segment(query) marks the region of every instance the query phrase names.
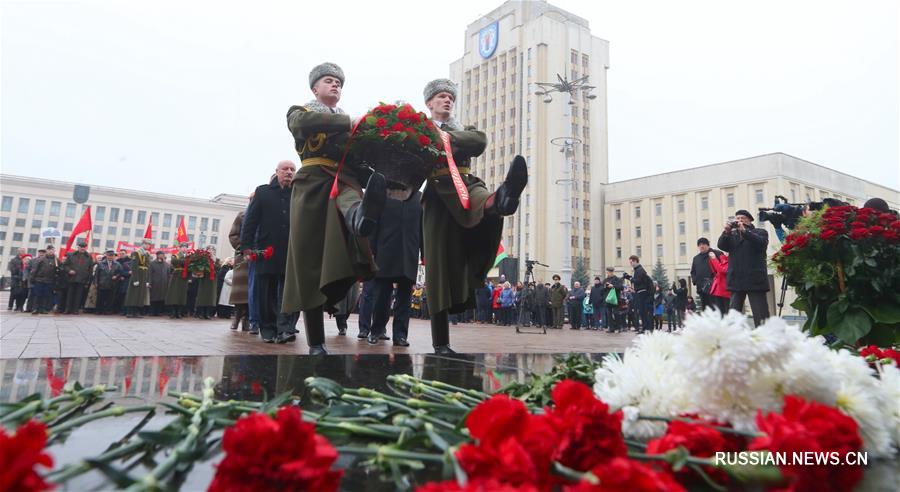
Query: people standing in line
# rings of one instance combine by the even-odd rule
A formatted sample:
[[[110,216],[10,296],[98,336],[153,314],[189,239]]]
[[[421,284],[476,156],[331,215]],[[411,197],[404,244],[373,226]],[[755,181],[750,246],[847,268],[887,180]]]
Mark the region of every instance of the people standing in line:
[[[126,317],[131,318],[138,318],[143,317],[142,313],[145,307],[149,305],[150,295],[149,289],[150,287],[150,266],[151,260],[149,251],[152,247],[152,241],[146,238],[142,240],[142,246],[131,253],[131,275],[129,279],[124,304],[127,312]]]
[[[121,276],[122,268],[121,264],[115,260],[116,252],[110,249],[106,251],[103,259],[98,262],[95,272],[95,280],[97,288],[97,314],[106,315],[113,314],[117,284]]]
[[[24,248],[18,248],[17,254],[8,262],[7,269],[10,274],[10,296],[8,302],[8,310],[22,311],[27,294],[27,279],[24,274],[26,264],[25,259],[28,251]]]
[[[197,284],[197,293],[194,317],[199,319],[210,320],[215,315],[215,311],[218,300],[217,295],[217,273],[215,265],[216,259],[215,255],[216,251],[213,246],[209,246],[205,249],[213,260],[213,264],[209,272],[201,276],[196,277],[192,280]]]
[[[87,250],[87,242],[81,239],[78,243],[78,251],[67,254],[63,266],[66,274],[67,284],[66,297],[64,301],[59,301],[65,303],[64,314],[79,314],[83,304],[85,290],[90,281],[93,270],[93,260],[90,254]]]
[[[251,262],[245,257],[240,249],[240,237],[245,211],[240,211],[234,219],[229,234],[229,242],[235,250],[234,257],[234,267],[231,271],[231,287],[228,302],[234,306],[234,317],[231,324],[231,329],[236,331],[240,325],[241,331],[250,331],[249,310],[249,275]]]
[[[130,283],[130,278],[132,274],[131,269],[131,257],[123,250],[119,250],[117,260],[121,267],[120,272],[120,276],[116,283],[116,291],[113,312],[125,315],[127,310],[124,303]]]
[[[261,336],[264,342],[281,344],[296,341],[296,331],[297,313],[283,311],[283,299],[285,295],[286,265],[289,254],[289,239],[291,232],[291,205],[292,197],[291,184],[295,176],[296,167],[292,161],[285,160],[279,162],[269,183],[257,187],[244,216],[241,231],[241,248],[244,256],[249,258],[253,251],[272,247],[272,255],[268,260],[257,254],[254,268],[254,299],[259,310]],[[303,239],[310,243],[322,243],[312,236]]]
[[[599,276],[595,276],[593,280],[593,285],[587,298],[587,302],[591,305],[592,312],[595,319],[594,325],[604,329],[608,326],[605,304],[607,289],[602,280]]]
[[[502,306],[500,298],[503,290],[503,284],[499,282],[493,287],[491,306],[492,307],[493,319],[493,324],[501,324],[502,316]]]
[[[534,303],[532,307],[532,318],[535,326],[543,328],[550,325],[546,312],[549,307],[550,299],[549,289],[545,283],[540,279],[535,282],[534,289]]]
[[[49,314],[52,308],[52,302],[51,291],[57,277],[57,263],[53,252],[42,249],[38,251],[38,258],[32,261],[29,280],[32,290],[31,295],[32,301],[31,303],[32,315]]]
[[[653,308],[653,299],[652,280],[644,268],[640,263],[640,258],[636,255],[629,256],[629,261],[634,271],[632,278],[632,283],[634,290],[634,300],[637,317],[640,319],[640,327],[637,333],[642,333],[652,328]]]
[[[708,254],[711,252],[718,256],[721,252],[711,249],[708,238],[701,237],[697,240],[698,254],[693,257],[690,273],[690,278],[697,291],[703,309],[715,306],[715,301],[710,293],[711,287],[715,274],[710,267]]]
[[[678,279],[678,282],[673,283],[672,290],[675,296],[676,321],[679,328],[684,326],[685,315],[688,295],[687,288],[687,284],[685,279]]]
[[[723,252],[719,257],[711,250],[708,254],[708,263],[715,276],[710,289],[710,306],[715,308],[723,315],[729,311],[730,294],[727,287],[727,276],[729,261],[729,255]],[[705,303],[703,308],[706,309]]]
[[[389,317],[393,314],[392,333],[394,346],[409,346],[408,337],[410,309],[413,286],[415,282],[422,253],[421,249],[422,235],[422,192],[416,191],[406,198],[395,190],[387,190],[388,195],[381,218],[370,239],[370,243],[378,270],[374,279],[372,328],[367,340],[371,344],[378,343],[381,337],[386,337],[386,327]],[[393,290],[396,300],[392,305],[390,299]]]
[[[672,332],[678,328],[677,317],[677,306],[676,308],[677,300],[672,288],[666,290],[664,297],[664,306],[667,322],[667,331]]]
[[[217,296],[216,317],[220,319],[230,319],[234,310],[234,306],[230,302],[231,282],[228,283],[227,296],[222,294],[225,290],[226,285],[225,280],[226,275],[233,269],[234,263],[234,257],[225,258],[225,260],[217,270]]]
[[[486,279],[483,285],[477,288],[475,294],[477,312],[477,316],[476,318],[479,323],[490,323],[491,315],[491,304],[493,287],[490,281]]]
[[[561,278],[558,274],[554,274],[552,278],[554,282],[549,289],[550,303],[552,311],[552,328],[561,330],[564,322],[565,313],[564,309],[566,300],[568,295],[568,290],[565,286],[561,284]]]
[[[155,260],[150,263],[150,316],[161,316],[164,310],[166,295],[172,271],[172,267],[166,260],[164,251],[160,250],[155,252]]]
[[[170,263],[172,274],[168,282],[164,303],[169,310],[169,317],[173,319],[181,319],[185,314],[189,284],[192,280],[191,276],[186,270],[186,265],[188,253],[188,247],[189,243],[183,242],[179,244],[179,251],[171,256]]]
[[[503,283],[499,298],[500,309],[501,317],[500,315],[501,322],[499,323],[503,326],[507,326],[510,324],[512,316],[512,308],[514,304],[514,292],[510,283],[507,281]]]
[[[663,316],[665,313],[665,297],[661,286],[657,284],[654,284],[654,322],[653,326],[655,330],[661,330],[663,325]]]
[[[575,281],[573,285],[573,289],[568,293],[567,300],[571,329],[577,330],[581,330],[582,304],[586,295],[579,281]]]
[[[766,297],[769,287],[766,259],[766,249],[768,245],[768,235],[765,229],[753,227],[753,216],[747,210],[738,210],[735,214],[735,220],[726,222],[718,241],[718,247],[723,251],[730,253],[727,277],[727,287],[731,294],[729,307],[743,313],[745,299],[749,298],[754,324],[759,327],[769,316],[769,309]]]
[[[589,287],[586,291],[582,304],[582,320],[586,330],[596,330],[599,325],[597,320],[595,319],[593,306],[590,301],[590,296],[594,289],[593,287]]]

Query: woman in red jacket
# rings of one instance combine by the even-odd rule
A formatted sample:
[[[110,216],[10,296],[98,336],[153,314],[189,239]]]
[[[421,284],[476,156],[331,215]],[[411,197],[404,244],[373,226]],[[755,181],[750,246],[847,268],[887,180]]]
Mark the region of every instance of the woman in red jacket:
[[[713,251],[709,251],[709,263],[711,270],[716,274],[710,289],[710,297],[713,303],[713,307],[716,307],[722,314],[727,313],[730,299],[730,294],[727,288],[727,274],[729,261],[728,254],[723,252],[717,257]]]
[[[504,288],[502,284],[498,282],[495,286],[492,295],[492,308],[494,315],[494,324],[500,324],[500,321],[503,319],[501,315],[502,311],[502,307],[500,301],[500,296]]]

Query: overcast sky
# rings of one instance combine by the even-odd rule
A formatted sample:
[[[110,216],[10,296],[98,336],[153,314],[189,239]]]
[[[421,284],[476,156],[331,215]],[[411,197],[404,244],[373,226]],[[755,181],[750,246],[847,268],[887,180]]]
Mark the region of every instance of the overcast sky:
[[[279,159],[298,160],[284,121],[288,106],[309,101],[308,71],[326,59],[340,64],[348,74],[342,108],[357,115],[380,100],[405,99],[424,109],[420,91],[427,80],[448,75],[450,63],[463,55],[465,26],[500,5],[501,1],[254,1],[3,1],[0,13],[0,143],[3,173],[204,197],[225,193],[245,194],[270,175]],[[897,0],[599,1],[558,0],[551,3],[589,20],[593,34],[610,42],[609,97],[609,176],[614,181],[779,151],[900,189],[898,158],[898,4]]]

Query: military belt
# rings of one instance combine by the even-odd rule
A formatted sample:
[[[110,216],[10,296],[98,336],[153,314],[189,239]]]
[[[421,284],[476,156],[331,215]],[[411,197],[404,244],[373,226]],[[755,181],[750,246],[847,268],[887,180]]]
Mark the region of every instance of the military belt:
[[[311,158],[301,159],[301,167],[322,166],[334,169],[338,169],[338,163],[331,159],[323,157],[309,157]]]
[[[450,174],[449,167],[444,167],[433,172],[431,177],[436,177],[448,175]],[[458,167],[458,172],[459,170],[460,175],[466,174],[470,174],[470,167]]]

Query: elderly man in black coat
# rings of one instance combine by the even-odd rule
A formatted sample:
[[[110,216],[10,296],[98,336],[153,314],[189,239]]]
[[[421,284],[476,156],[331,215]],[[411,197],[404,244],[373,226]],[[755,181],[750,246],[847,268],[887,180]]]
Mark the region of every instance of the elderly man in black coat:
[[[292,161],[279,161],[275,175],[268,184],[257,187],[245,213],[241,234],[241,250],[246,258],[250,258],[252,252],[264,250],[269,247],[273,247],[273,255],[268,259],[264,259],[262,254],[256,254],[254,289],[254,296],[259,306],[260,331],[263,341],[267,343],[282,343],[291,342],[296,339],[295,325],[298,317],[297,313],[282,313],[281,307],[284,285],[290,221],[291,182],[296,168]]]
[[[768,233],[764,230],[753,226],[753,216],[747,210],[738,210],[735,215],[735,223],[726,222],[723,231],[718,240],[718,248],[730,253],[727,275],[727,287],[731,294],[730,308],[742,312],[745,298],[749,298],[755,326],[760,326],[769,316],[766,294],[769,289],[766,261],[766,250],[768,243]]]
[[[416,279],[420,255],[422,214],[421,193],[417,191],[404,201],[392,190],[388,190],[388,197],[378,226],[371,239],[372,248],[378,270],[373,281],[373,320],[367,339],[369,344],[376,344],[386,333],[386,325],[391,312],[391,295],[396,283],[396,292],[393,310],[393,346],[409,346],[408,335],[412,289]]]

